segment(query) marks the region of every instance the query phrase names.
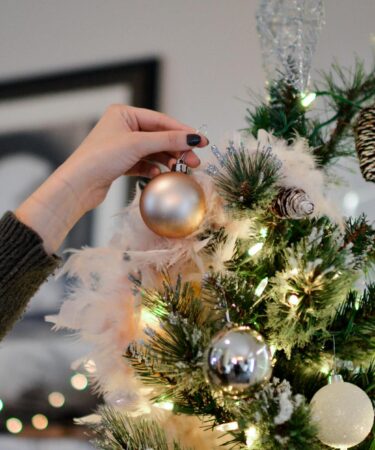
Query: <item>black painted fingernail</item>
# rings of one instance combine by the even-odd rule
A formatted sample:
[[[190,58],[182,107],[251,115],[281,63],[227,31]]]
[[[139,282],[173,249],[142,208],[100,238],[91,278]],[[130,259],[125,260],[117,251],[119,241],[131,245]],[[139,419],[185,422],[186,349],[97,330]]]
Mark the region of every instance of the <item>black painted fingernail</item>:
[[[201,141],[201,136],[197,134],[188,134],[187,137],[187,145],[192,146],[197,146]]]

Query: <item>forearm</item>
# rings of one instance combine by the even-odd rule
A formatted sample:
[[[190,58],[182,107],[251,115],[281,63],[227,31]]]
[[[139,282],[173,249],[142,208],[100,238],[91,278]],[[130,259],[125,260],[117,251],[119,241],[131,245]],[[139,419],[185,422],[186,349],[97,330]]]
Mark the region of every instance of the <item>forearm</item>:
[[[54,254],[60,247],[69,232],[85,212],[82,207],[80,196],[75,188],[67,179],[60,176],[58,170],[50,177],[29,197],[19,206],[15,212],[16,217],[23,223],[32,229],[41,237],[45,249],[48,254]]]
[[[29,301],[36,292],[40,286],[59,264],[59,259],[55,256],[49,256],[46,252],[44,248],[42,239],[32,230],[17,220],[13,213],[6,213],[0,221],[0,338],[1,340],[23,313]]]

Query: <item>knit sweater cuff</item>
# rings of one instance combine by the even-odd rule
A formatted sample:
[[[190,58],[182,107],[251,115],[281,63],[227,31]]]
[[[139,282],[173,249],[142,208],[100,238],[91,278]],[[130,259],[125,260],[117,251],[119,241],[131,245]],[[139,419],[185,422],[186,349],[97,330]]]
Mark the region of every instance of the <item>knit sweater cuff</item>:
[[[1,256],[0,267],[0,272],[2,275],[0,282],[0,288],[2,288],[20,274],[31,269],[44,269],[51,272],[56,268],[59,262],[59,258],[55,256],[49,256],[46,252],[43,246],[43,242],[40,236],[30,228],[18,220],[12,212],[7,212],[0,221],[0,252]]]
[[[55,255],[51,256],[47,254],[43,246],[43,242],[40,236],[26,225],[19,221],[12,212],[7,212],[0,220],[0,339],[12,325],[22,314],[28,302],[48,276],[56,269],[61,260]]]

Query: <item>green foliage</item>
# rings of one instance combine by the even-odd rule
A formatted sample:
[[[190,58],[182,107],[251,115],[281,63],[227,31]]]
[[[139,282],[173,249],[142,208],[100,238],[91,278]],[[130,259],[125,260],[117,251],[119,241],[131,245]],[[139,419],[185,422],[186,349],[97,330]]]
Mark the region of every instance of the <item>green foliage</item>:
[[[375,263],[375,230],[371,224],[369,224],[366,215],[362,214],[357,218],[350,218],[346,220],[345,246],[350,246],[352,252],[358,260],[358,267],[361,268],[366,269]]]
[[[368,285],[361,297],[356,291],[350,291],[345,301],[339,308],[334,319],[330,325],[329,330],[331,334],[335,339],[336,353],[338,357],[344,360],[350,360],[356,363],[361,363],[367,360],[369,355],[375,353],[375,284],[373,283]]]
[[[201,388],[204,382],[202,372],[199,368],[203,354],[217,325],[215,317],[197,296],[189,283],[182,283],[181,278],[177,279],[176,285],[172,285],[170,279],[165,275],[162,292],[139,288],[142,295],[143,304],[150,314],[159,319],[162,328],[157,331],[148,326],[145,331],[148,336],[147,342],[130,345],[126,355],[143,382],[165,386],[160,395],[164,400],[171,395],[176,397],[184,393],[193,393]]]
[[[269,336],[276,348],[284,350],[289,356],[294,346],[303,347],[311,340],[316,332],[325,331],[335,313],[337,307],[344,301],[354,279],[353,262],[351,253],[342,247],[342,241],[337,229],[313,228],[310,236],[285,249],[284,254],[285,265],[283,270],[276,273],[272,280],[272,288],[269,294],[272,301],[268,303],[267,309]]]
[[[253,429],[250,438],[251,448],[255,450],[277,450],[282,448],[286,448],[292,450],[298,450],[306,448],[317,450],[324,448],[319,442],[316,437],[316,429],[311,421],[309,408],[304,399],[301,395],[293,395],[289,383],[285,381],[280,382],[275,377],[272,382],[268,384],[261,390],[255,394],[254,398],[243,413],[243,420],[242,429],[232,434],[238,439],[246,440],[246,431],[250,425]]]
[[[182,447],[178,442],[174,441],[169,444],[164,431],[156,421],[139,418],[133,418],[118,412],[113,409],[106,407],[99,410],[101,417],[101,423],[92,427],[95,437],[94,444],[98,449],[105,450],[146,450],[150,449],[157,450],[189,450],[185,447]]]
[[[258,297],[256,296],[254,287],[249,280],[244,277],[240,277],[233,273],[227,275],[215,274],[210,273],[206,276],[203,283],[203,298],[210,303],[214,298],[213,308],[217,309],[221,316],[223,324],[228,310],[230,320],[237,324],[250,326],[258,331],[262,332],[264,327],[264,308]]]
[[[268,205],[276,195],[277,191],[276,186],[279,176],[277,163],[274,156],[267,151],[258,151],[252,155],[247,154],[244,148],[240,148],[237,152],[228,152],[225,166],[221,172],[215,176],[215,180],[218,190],[226,201],[228,207],[237,209],[241,211],[250,210],[259,207],[264,207]]]
[[[249,127],[248,131],[256,138],[260,128],[270,132],[276,136],[285,139],[290,143],[295,139],[296,135],[308,138],[310,146],[314,148],[324,143],[319,133],[312,133],[314,128],[314,124],[306,118],[306,110],[301,103],[301,98],[297,90],[291,84],[281,78],[276,82],[270,84],[269,93],[269,102],[260,105],[253,111],[247,108],[247,120]]]
[[[307,110],[302,106],[300,94],[286,81],[281,80],[270,85],[269,92],[269,102],[261,104],[253,111],[248,108],[247,112],[248,132],[256,136],[259,129],[264,129],[290,142],[297,135],[306,138],[313,149],[317,162],[321,166],[326,166],[333,163],[341,156],[353,156],[355,152],[353,144],[347,139],[353,136],[353,125],[357,114],[361,108],[365,106],[375,98],[375,70],[370,71],[367,75],[361,61],[357,60],[354,69],[346,71],[336,64],[332,66],[331,72],[322,75],[322,82],[315,87],[316,96],[325,99],[328,118],[322,121],[319,117],[313,118],[307,117]]]

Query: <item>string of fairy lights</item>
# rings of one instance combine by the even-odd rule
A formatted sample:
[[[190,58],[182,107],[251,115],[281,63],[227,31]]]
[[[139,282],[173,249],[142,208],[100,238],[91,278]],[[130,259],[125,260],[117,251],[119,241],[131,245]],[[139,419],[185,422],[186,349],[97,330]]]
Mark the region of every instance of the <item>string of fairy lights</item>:
[[[19,434],[25,429],[25,426],[31,425],[36,431],[43,431],[47,429],[49,425],[49,418],[44,414],[37,412],[30,416],[28,420],[13,416],[7,417],[6,410],[7,412],[7,404],[0,398],[0,413],[5,416],[2,420],[8,433],[16,435]],[[84,373],[75,371],[70,377],[69,382],[72,389],[79,391],[83,391],[87,389],[89,384],[88,376]],[[53,408],[63,408],[67,401],[65,396],[62,392],[54,391],[49,393],[45,400],[46,406],[48,405]],[[88,360],[84,366],[87,373],[94,373],[96,369],[94,361]]]

